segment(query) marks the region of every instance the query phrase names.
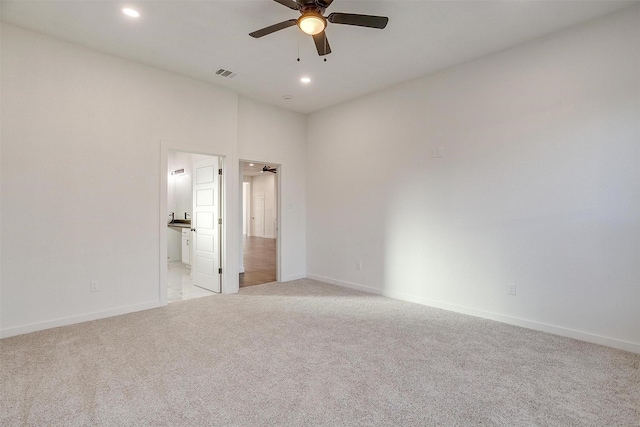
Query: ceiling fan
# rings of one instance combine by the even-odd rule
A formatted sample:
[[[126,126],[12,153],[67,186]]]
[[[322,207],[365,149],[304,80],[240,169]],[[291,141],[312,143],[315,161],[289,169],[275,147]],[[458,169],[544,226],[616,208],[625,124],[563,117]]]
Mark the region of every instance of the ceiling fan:
[[[249,35],[255,38],[259,38],[280,30],[296,25],[305,33],[313,37],[319,55],[322,56],[332,53],[324,30],[329,22],[333,24],[342,24],[365,27],[380,29],[384,29],[388,22],[388,17],[345,13],[331,13],[326,17],[322,16],[326,8],[330,6],[333,0],[273,0],[289,8],[300,12],[301,16],[296,19],[292,19],[278,23],[250,33]]]
[[[277,173],[277,169],[276,168],[272,168],[266,165],[262,168],[262,169],[260,173],[268,172],[275,173],[273,174]]]

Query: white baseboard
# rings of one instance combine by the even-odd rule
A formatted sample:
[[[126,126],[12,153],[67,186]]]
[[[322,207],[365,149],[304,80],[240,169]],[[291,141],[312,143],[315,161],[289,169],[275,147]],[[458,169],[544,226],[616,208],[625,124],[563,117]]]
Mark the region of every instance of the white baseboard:
[[[63,318],[4,329],[0,330],[0,338],[6,338],[38,331],[95,320],[151,309],[161,307],[167,305],[157,301],[140,304],[96,312]]]
[[[282,279],[283,282],[293,281],[294,280],[303,279],[308,277],[307,275],[303,273],[304,274],[299,274],[289,275],[283,278]]]
[[[562,327],[481,310],[442,302],[435,300],[413,296],[398,292],[379,289],[367,286],[316,275],[308,274],[307,278],[343,287],[383,296],[395,299],[419,304],[500,322],[513,325],[566,337],[593,343],[640,354],[640,343],[636,343],[598,335]]]

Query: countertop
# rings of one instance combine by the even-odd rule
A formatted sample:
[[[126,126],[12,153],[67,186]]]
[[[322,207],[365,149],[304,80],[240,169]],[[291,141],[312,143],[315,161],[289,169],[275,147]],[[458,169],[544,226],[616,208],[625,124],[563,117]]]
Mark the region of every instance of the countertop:
[[[191,224],[189,220],[189,223],[179,222],[171,222],[167,224],[168,227],[174,229],[178,231],[181,231],[181,229],[188,228],[190,229],[191,228]]]

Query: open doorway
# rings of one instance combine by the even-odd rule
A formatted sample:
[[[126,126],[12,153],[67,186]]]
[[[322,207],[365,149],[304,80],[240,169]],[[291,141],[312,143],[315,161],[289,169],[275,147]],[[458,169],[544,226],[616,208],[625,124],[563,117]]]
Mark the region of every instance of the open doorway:
[[[167,201],[167,301],[170,302],[213,295],[221,292],[221,227],[220,223],[222,202],[221,193],[222,180],[219,157],[169,150],[168,154]]]
[[[258,162],[241,162],[242,180],[242,262],[239,277],[239,286],[244,287],[277,281],[277,249],[278,227],[278,165]]]

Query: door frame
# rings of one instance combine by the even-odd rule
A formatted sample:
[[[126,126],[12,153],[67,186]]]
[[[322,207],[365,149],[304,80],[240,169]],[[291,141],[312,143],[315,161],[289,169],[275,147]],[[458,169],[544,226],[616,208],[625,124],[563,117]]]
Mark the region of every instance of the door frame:
[[[229,238],[235,235],[235,222],[226,219],[235,217],[235,199],[233,199],[235,192],[231,186],[235,184],[235,179],[229,179],[236,176],[231,160],[233,153],[228,153],[228,148],[217,147],[213,145],[198,145],[179,142],[161,140],[160,145],[160,183],[159,194],[160,204],[158,212],[159,216],[159,275],[158,294],[161,305],[167,305],[168,301],[167,288],[167,231],[166,216],[168,203],[167,198],[169,168],[168,163],[168,156],[169,150],[195,154],[199,154],[220,157],[220,166],[223,170],[222,179],[222,216],[223,220],[221,242],[221,252],[222,260],[221,265],[223,269],[222,282],[222,294],[238,292],[238,274],[227,274],[228,272],[237,271],[236,260],[232,255],[236,250],[236,240]]]
[[[239,170],[239,196],[238,198],[240,202],[239,207],[239,212],[242,212],[242,202],[243,163],[266,164],[276,167],[277,173],[275,178],[276,184],[276,192],[275,197],[277,226],[276,235],[276,281],[282,282],[282,255],[281,246],[282,242],[283,216],[281,201],[282,201],[282,171],[284,168],[281,162],[273,162],[262,160],[248,159],[240,158],[238,162]],[[239,264],[244,271],[243,254],[243,249],[242,216],[239,214],[240,218],[239,222],[240,226],[237,235],[239,251]]]

